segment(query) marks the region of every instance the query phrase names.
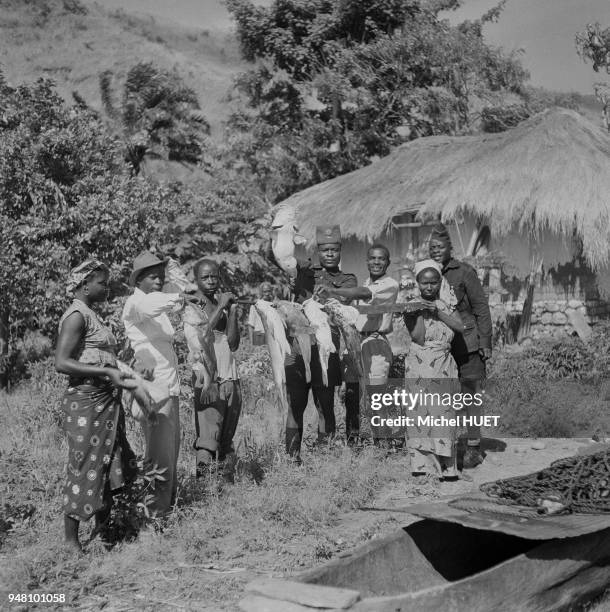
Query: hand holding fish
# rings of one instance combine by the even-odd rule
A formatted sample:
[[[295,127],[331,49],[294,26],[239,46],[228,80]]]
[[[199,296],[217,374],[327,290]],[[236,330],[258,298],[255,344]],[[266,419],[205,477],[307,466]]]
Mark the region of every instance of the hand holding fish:
[[[321,303],[325,303],[326,301],[335,297],[331,288],[321,285],[315,287],[313,294],[313,298]]]
[[[218,299],[218,306],[222,308],[227,308],[230,304],[234,304],[237,300],[237,297],[233,293],[229,292],[224,292],[226,293],[221,293]]]

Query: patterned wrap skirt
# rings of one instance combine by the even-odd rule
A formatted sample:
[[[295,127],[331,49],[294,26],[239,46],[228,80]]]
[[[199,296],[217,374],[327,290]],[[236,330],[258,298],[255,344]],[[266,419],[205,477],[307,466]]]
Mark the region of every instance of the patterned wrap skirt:
[[[137,474],[136,458],[130,447],[126,437],[124,415],[121,403],[121,391],[98,379],[87,378],[68,388],[63,397],[64,426],[67,436],[69,450],[67,466],[67,476],[63,491],[63,507],[65,514],[84,522],[106,507],[110,493],[132,482]]]

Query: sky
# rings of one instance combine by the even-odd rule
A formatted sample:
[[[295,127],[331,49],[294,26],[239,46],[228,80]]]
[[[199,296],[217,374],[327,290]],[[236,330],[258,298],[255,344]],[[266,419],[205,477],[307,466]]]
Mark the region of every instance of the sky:
[[[594,73],[590,65],[584,64],[576,53],[574,41],[575,33],[584,29],[587,23],[597,21],[606,26],[610,26],[610,0],[509,0],[498,24],[488,24],[484,32],[488,42],[508,50],[524,49],[522,61],[531,74],[532,84],[555,90],[592,93],[592,83],[602,81],[606,75]],[[161,18],[204,29],[231,28],[231,19],[221,0],[99,0],[100,4],[108,7],[149,13]],[[463,5],[458,11],[447,15],[452,22],[476,18],[496,4],[498,0],[464,0]]]

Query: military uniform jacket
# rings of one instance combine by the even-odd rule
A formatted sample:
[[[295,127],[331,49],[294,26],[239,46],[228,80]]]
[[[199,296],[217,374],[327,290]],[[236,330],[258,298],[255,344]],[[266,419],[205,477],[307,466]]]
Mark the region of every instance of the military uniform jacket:
[[[463,334],[456,334],[453,340],[451,351],[453,355],[462,355],[475,352],[483,348],[491,348],[492,324],[488,301],[476,272],[473,267],[464,262],[451,258],[444,268],[442,273],[454,291],[457,301],[456,307],[465,328]]]
[[[314,289],[318,286],[322,286],[330,288],[352,288],[357,287],[357,279],[354,274],[342,272],[341,270],[331,273],[321,266],[315,265],[309,260],[297,260],[297,275],[294,288],[295,299],[298,303],[302,303],[313,295]]]

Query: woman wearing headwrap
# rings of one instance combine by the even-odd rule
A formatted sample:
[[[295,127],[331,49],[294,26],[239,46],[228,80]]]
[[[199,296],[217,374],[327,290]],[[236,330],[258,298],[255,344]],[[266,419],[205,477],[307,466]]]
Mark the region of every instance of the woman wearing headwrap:
[[[81,551],[78,533],[80,521],[86,521],[95,516],[97,530],[105,523],[110,513],[111,494],[132,480],[136,472],[136,461],[125,435],[124,415],[121,403],[121,388],[132,388],[133,384],[117,368],[115,338],[91,307],[94,303],[104,301],[107,297],[109,272],[107,267],[99,260],[87,260],[72,270],[67,283],[67,290],[75,299],[60,319],[59,335],[55,357],[55,370],[69,376],[69,386],[63,397],[64,425],[68,441],[67,477],[63,490],[63,504],[66,545]]]
[[[443,277],[454,293],[456,300],[456,309],[464,325],[464,333],[456,336],[452,343],[452,354],[457,364],[462,393],[476,394],[482,391],[486,376],[486,362],[491,356],[492,351],[491,346],[492,324],[488,300],[475,270],[468,264],[452,257],[452,244],[447,228],[439,222],[433,229],[429,244],[429,256],[441,265]],[[484,456],[480,449],[481,432],[479,427],[472,425],[468,427],[468,441],[463,460],[464,468],[474,468],[483,462]],[[469,417],[479,417],[482,413],[482,407],[473,405],[465,409]]]
[[[456,466],[456,427],[427,425],[425,417],[438,417],[455,418],[455,410],[440,399],[454,392],[457,380],[457,367],[451,355],[451,342],[455,333],[462,333],[463,327],[461,321],[444,301],[439,299],[442,281],[442,268],[436,261],[429,259],[416,263],[414,271],[423,305],[421,311],[411,314],[405,314],[405,323],[411,335],[412,340],[409,351],[405,359],[405,386],[411,393],[439,394],[424,396],[425,400],[414,408],[415,424],[408,431],[408,445],[411,463],[411,470],[414,475],[435,474],[442,478],[454,478],[458,476]]]

